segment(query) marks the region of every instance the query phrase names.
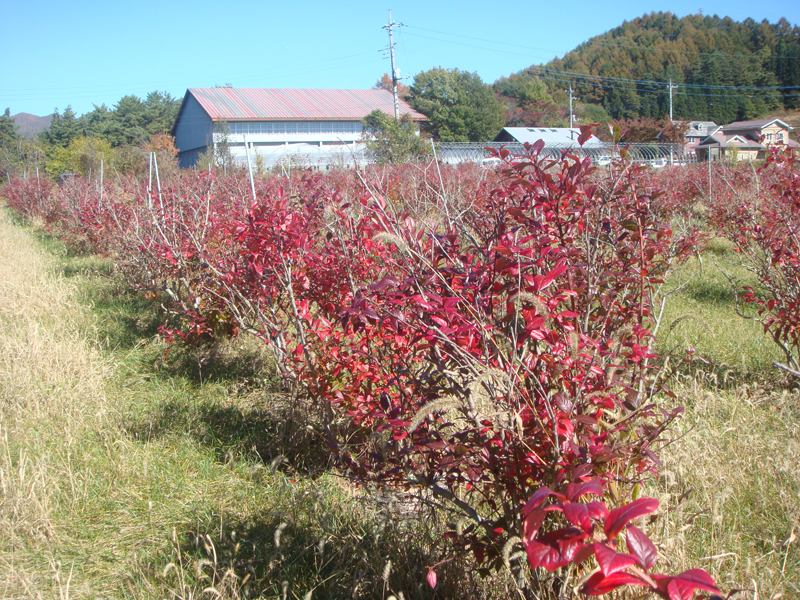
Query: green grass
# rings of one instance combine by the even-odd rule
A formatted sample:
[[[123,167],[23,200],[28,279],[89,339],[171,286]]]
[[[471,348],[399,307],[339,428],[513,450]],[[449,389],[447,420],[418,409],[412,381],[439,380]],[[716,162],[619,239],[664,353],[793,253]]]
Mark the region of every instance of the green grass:
[[[778,376],[771,364],[773,360],[784,361],[783,355],[769,337],[764,334],[762,325],[754,320],[737,315],[735,310],[736,300],[744,285],[757,286],[757,281],[739,262],[739,256],[727,240],[714,238],[701,258],[693,257],[672,274],[664,289],[670,292],[658,337],[657,351],[661,356],[669,357],[672,368],[683,374],[698,374],[710,378],[717,387],[734,387],[740,384],[773,381]],[[757,316],[752,307],[739,302],[740,311],[749,318]]]

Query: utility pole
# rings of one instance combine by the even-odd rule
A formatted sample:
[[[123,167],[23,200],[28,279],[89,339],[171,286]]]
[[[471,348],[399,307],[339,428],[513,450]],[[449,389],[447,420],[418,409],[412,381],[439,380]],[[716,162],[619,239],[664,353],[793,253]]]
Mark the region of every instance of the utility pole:
[[[569,89],[569,106],[570,122],[569,126],[572,130],[574,121],[573,110],[573,100],[578,98],[573,98],[573,91],[571,83]]]
[[[673,89],[677,88],[677,86],[674,86],[670,77],[669,84],[669,114],[670,122],[674,121],[673,120]]]
[[[389,23],[382,28],[388,30],[389,38],[389,48],[391,64],[392,78],[392,88],[395,120],[399,120],[399,106],[397,86],[399,78],[395,64],[392,26],[401,26],[403,23],[396,23],[392,21],[391,13],[391,9],[389,9]]]

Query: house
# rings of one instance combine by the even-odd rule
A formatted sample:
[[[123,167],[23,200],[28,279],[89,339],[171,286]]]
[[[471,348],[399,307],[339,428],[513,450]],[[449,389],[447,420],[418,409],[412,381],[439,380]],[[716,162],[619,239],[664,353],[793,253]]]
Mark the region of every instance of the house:
[[[689,121],[686,125],[686,129],[684,133],[684,141],[685,151],[688,156],[693,157],[696,155],[696,148],[698,144],[708,137],[720,127],[712,121]]]
[[[789,132],[794,128],[777,118],[767,118],[758,120],[741,121],[722,126],[712,132],[696,146],[695,150],[700,161],[728,158],[734,160],[753,160],[765,158],[770,146],[787,146],[796,148],[800,146],[789,138]]]
[[[310,165],[327,165],[363,156],[360,142],[362,138],[362,120],[375,109],[394,115],[393,95],[386,90],[308,89],[253,89],[218,87],[214,88],[191,88],[187,90],[172,130],[181,168],[194,166],[200,154],[210,149],[217,153],[224,144],[236,162],[245,162],[249,150],[251,160],[270,166],[289,156]],[[426,120],[424,115],[415,111],[405,102],[400,101],[400,115],[409,114],[414,121]]]

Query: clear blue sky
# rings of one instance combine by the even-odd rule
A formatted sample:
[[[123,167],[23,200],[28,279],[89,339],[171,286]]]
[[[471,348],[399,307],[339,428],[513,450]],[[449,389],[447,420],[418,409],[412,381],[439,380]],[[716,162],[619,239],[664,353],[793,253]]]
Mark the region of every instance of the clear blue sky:
[[[404,24],[395,35],[397,67],[407,76],[438,66],[477,72],[486,83],[562,55],[582,42],[647,12],[669,11],[678,16],[699,13],[776,22],[783,16],[793,25],[800,23],[800,1],[758,2],[739,0],[674,0],[667,2],[540,1],[498,2],[465,0],[314,1],[292,0],[226,3],[203,0],[73,1],[5,0],[0,15],[0,109],[43,116],[71,105],[79,116],[104,103],[111,108],[123,95],[132,94],[144,98],[148,92],[159,89],[181,99],[187,88],[231,84],[236,87],[311,88],[370,88],[389,68],[386,25],[390,7],[394,21]]]

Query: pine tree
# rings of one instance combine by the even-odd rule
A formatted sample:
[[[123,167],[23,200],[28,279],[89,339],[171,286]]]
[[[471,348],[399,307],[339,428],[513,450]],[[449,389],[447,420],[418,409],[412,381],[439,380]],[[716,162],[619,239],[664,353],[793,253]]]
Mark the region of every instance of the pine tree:
[[[0,117],[0,148],[10,147],[18,141],[20,137],[16,130],[14,119],[10,115],[10,109],[6,108],[5,112]]]

